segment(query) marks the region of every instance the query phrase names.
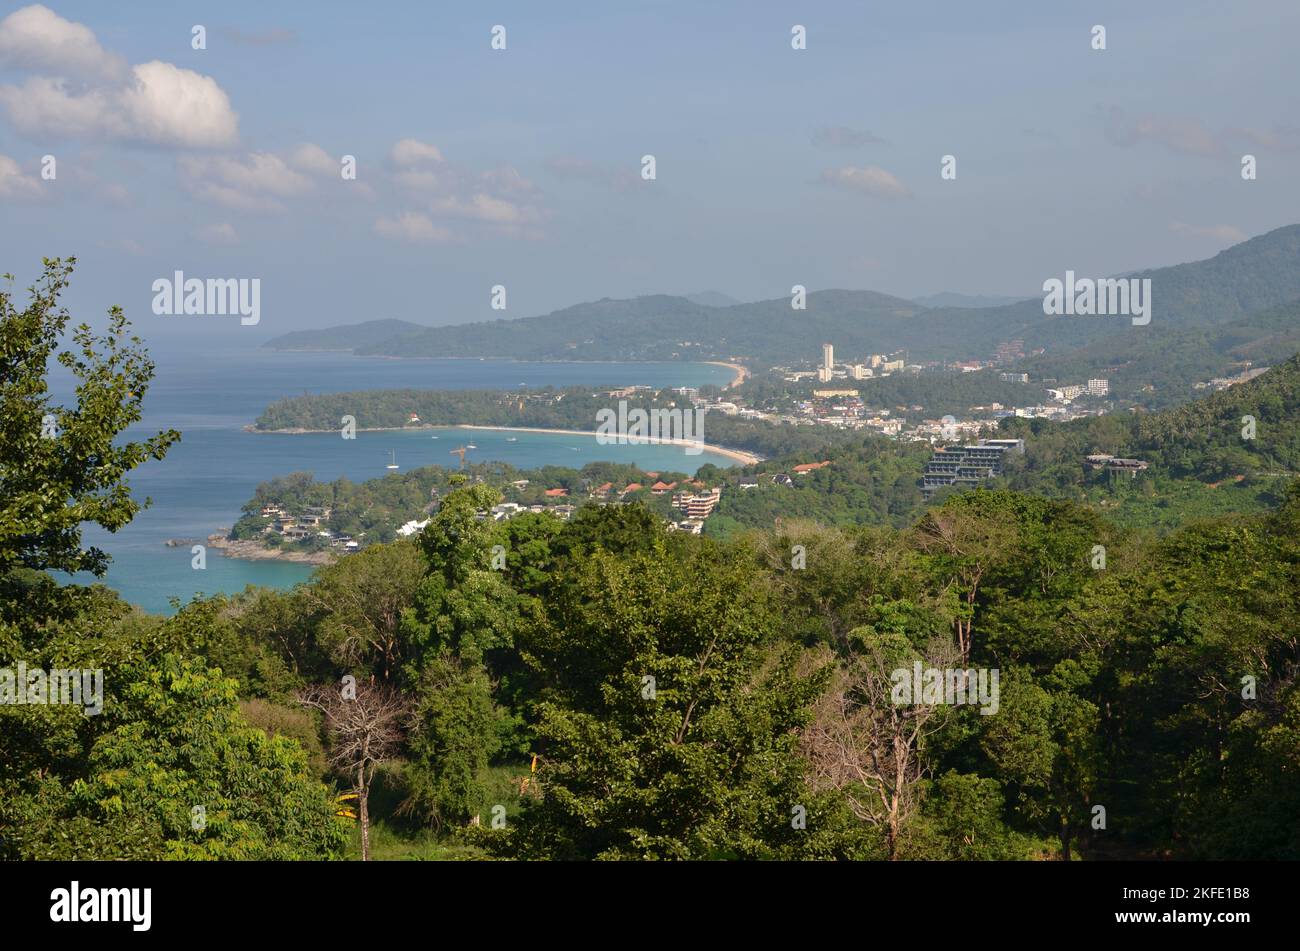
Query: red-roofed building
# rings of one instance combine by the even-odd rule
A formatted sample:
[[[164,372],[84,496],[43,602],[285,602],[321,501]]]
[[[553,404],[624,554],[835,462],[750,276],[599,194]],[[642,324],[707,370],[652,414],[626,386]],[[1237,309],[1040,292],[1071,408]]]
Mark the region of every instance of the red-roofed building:
[[[564,497],[568,496],[568,490],[563,488],[555,488],[551,489],[546,489],[544,493],[546,497]]]
[[[653,494],[660,495],[675,488],[677,484],[676,482],[670,483],[665,483],[661,481],[657,481],[652,485],[651,490]]]
[[[824,467],[830,465],[830,460],[826,460],[818,463],[812,463],[800,464],[793,467],[792,471],[796,473],[802,473],[819,469]]]
[[[626,494],[643,489],[643,485],[639,483],[631,483],[623,490],[621,494]]]

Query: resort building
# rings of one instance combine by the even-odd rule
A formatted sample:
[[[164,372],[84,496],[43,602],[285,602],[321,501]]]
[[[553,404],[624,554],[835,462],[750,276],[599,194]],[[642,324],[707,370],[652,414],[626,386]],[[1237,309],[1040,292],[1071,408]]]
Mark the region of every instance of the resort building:
[[[953,485],[973,487],[1001,473],[1004,455],[1009,451],[1024,453],[1024,441],[1020,439],[981,439],[976,445],[946,447],[938,449],[924,469],[922,481],[922,493],[927,499],[940,487]]]

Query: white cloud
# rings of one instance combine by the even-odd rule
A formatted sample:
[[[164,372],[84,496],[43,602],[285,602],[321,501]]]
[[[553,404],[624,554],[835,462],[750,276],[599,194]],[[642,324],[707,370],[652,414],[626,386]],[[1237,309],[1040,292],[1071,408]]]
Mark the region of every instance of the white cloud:
[[[43,5],[37,4],[18,9],[0,21],[0,63],[36,71],[52,70],[62,74],[66,72],[115,80],[125,78],[126,62],[122,57],[109,53],[101,47],[93,32],[86,26],[66,20]]]
[[[28,199],[41,197],[42,191],[40,181],[34,176],[24,175],[21,168],[17,162],[8,156],[0,155],[0,199]]]
[[[818,179],[818,183],[884,198],[902,198],[911,196],[911,190],[891,173],[879,167],[869,166],[865,167],[845,167],[823,171]]]
[[[309,142],[298,147],[289,157],[289,161],[294,167],[303,171],[324,176],[336,176],[340,174],[341,164],[333,158],[319,146]]]
[[[133,67],[135,82],[121,93],[121,105],[136,137],[152,144],[188,147],[214,147],[234,145],[238,138],[238,120],[225,93],[212,78],[158,60]]]
[[[0,104],[17,130],[34,138],[66,138],[133,142],[166,147],[187,148],[229,147],[238,141],[238,119],[225,92],[212,78],[156,60],[127,68],[123,60],[104,51],[88,28],[61,18],[38,5],[21,9],[0,23],[0,61],[39,74],[29,76],[19,85],[0,85]],[[69,75],[87,78],[85,82],[72,82]]]
[[[395,218],[380,217],[375,223],[374,230],[382,236],[413,242],[446,242],[452,240],[452,234],[447,228],[437,225],[427,216],[422,214],[407,212]]]
[[[391,158],[395,165],[402,168],[409,168],[443,162],[443,157],[441,152],[436,146],[410,138],[406,138],[397,142],[392,149]]]
[[[447,240],[453,232],[436,221],[450,219],[467,222],[477,231],[510,236],[539,237],[536,227],[544,215],[537,202],[538,188],[513,167],[505,166],[484,170],[470,169],[447,160],[437,146],[408,138],[396,143],[391,151],[392,179],[419,207],[396,218],[381,218],[375,227],[380,233],[415,240]]]
[[[31,77],[21,86],[0,86],[0,105],[7,110],[10,120],[18,130],[34,138],[42,137],[84,139],[117,138],[126,137],[128,130],[120,112],[113,108],[110,95],[103,90],[91,89],[77,95],[69,92],[67,79],[45,77]]]
[[[177,162],[187,188],[200,199],[244,211],[279,211],[285,208],[277,199],[298,195],[310,189],[311,183],[307,177],[292,168],[279,156],[269,153],[252,153],[244,158],[229,156],[183,156]]]
[[[441,198],[431,203],[431,210],[442,216],[460,218],[498,225],[519,225],[535,220],[535,212],[504,199],[498,198],[482,193],[478,193],[467,199],[452,197]]]

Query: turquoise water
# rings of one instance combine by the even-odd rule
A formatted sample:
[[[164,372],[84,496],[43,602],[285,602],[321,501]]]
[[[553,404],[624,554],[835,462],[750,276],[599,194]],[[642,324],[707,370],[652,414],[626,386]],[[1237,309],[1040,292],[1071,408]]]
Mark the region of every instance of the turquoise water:
[[[305,393],[412,387],[459,389],[555,385],[623,386],[637,384],[685,386],[728,382],[730,370],[707,364],[522,363],[491,360],[396,360],[324,353],[280,353],[215,341],[187,345],[183,342],[150,346],[159,370],[145,401],[145,420],[129,432],[137,437],[166,427],[180,430],[182,438],[161,462],[147,462],[129,478],[135,498],[150,497],[153,503],[116,535],[88,526],[84,540],[107,551],[114,560],[103,582],[149,612],[171,613],[170,599],[242,590],[248,584],[284,588],[309,578],[312,567],[282,562],[256,562],[227,558],[209,549],[205,570],[192,570],[190,546],[167,548],[168,538],[193,538],[202,543],[210,533],[233,524],[258,483],[293,471],[308,471],[324,482],[344,476],[357,482],[385,475],[392,450],[402,471],[423,466],[457,464],[449,450],[470,441],[478,447],[467,457],[474,461],[502,461],[523,469],[546,464],[578,467],[594,460],[632,462],[644,468],[693,471],[705,462],[730,466],[727,458],[707,453],[688,457],[680,446],[599,446],[593,437],[472,430],[385,432],[358,432],[356,440],[344,440],[336,433],[291,435],[259,434],[242,431],[271,400]]]

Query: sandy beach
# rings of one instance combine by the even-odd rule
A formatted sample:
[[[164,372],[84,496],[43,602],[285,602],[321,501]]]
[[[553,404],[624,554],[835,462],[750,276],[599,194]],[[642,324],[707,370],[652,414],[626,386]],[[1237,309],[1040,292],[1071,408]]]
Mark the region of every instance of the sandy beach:
[[[728,368],[736,374],[734,377],[723,389],[728,389],[736,387],[742,384],[750,373],[745,367],[738,364],[721,361],[703,361],[709,364]]]
[[[594,431],[532,427],[514,427],[466,424],[423,424],[416,426],[376,427],[358,427],[357,432],[383,432],[428,430],[448,428],[490,430],[510,432],[530,432],[594,437],[598,434]],[[747,465],[753,465],[763,461],[763,457],[746,451],[722,447],[705,443],[702,452],[717,454]],[[292,435],[328,433],[338,433],[337,429],[321,429],[291,428],[272,430],[261,430],[250,424],[243,427],[245,432],[273,435]],[[693,440],[669,439],[657,439],[627,437],[629,443],[680,445],[697,445]]]
[[[454,427],[460,429],[504,431],[509,432],[531,432],[596,437],[596,433],[592,431],[530,427],[515,427],[461,424]],[[703,452],[721,455],[746,465],[753,465],[762,461],[762,457],[749,452],[721,447],[705,443],[703,447]],[[691,446],[698,444],[691,440],[636,437],[624,437],[629,444],[657,444]]]

